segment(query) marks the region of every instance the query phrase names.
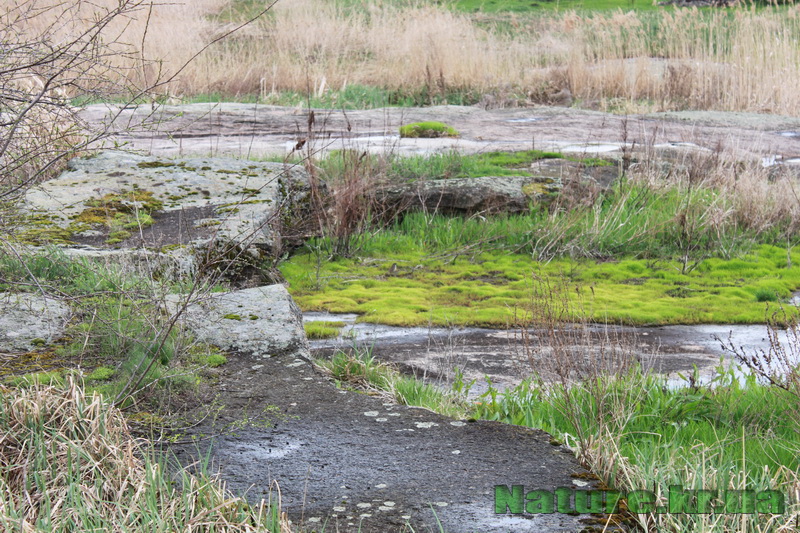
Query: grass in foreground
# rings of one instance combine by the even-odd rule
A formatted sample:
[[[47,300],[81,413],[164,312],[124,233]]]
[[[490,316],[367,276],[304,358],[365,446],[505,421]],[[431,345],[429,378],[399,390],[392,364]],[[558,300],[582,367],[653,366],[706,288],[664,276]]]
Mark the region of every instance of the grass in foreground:
[[[317,359],[316,364],[331,375],[341,386],[389,396],[400,404],[425,408],[444,415],[456,418],[464,418],[468,411],[464,398],[456,393],[449,393],[435,386],[402,374],[390,365],[377,360],[368,348],[359,348],[350,353],[338,351],[329,359]]]
[[[44,341],[33,351],[7,362],[0,371],[0,379],[15,384],[63,382],[65,369],[79,364],[90,371],[86,377],[89,388],[122,401],[128,394],[183,389],[194,386],[199,368],[219,366],[225,359],[208,345],[192,342],[184,332],[169,327],[167,317],[159,311],[159,305],[171,289],[170,285],[154,282],[131,266],[104,265],[86,260],[71,259],[55,247],[34,253],[19,255],[0,250],[0,291],[17,292],[37,292],[42,290],[52,298],[70,302],[74,315],[57,345],[46,346]]]
[[[277,508],[264,505],[251,507],[243,500],[229,495],[221,484],[202,472],[196,475],[181,469],[176,484],[165,463],[141,440],[132,438],[122,414],[108,404],[98,395],[86,395],[79,384],[69,380],[66,385],[55,387],[38,385],[22,389],[11,389],[0,386],[0,495],[0,529],[9,532],[46,531],[50,532],[91,531],[170,532],[177,531],[288,532],[288,524]]]
[[[800,482],[798,478],[800,439],[798,431],[798,397],[778,388],[760,384],[752,377],[742,381],[730,371],[723,371],[708,385],[676,388],[668,387],[665,377],[646,374],[638,368],[626,375],[598,377],[567,387],[555,385],[542,388],[527,382],[503,394],[490,390],[476,407],[478,417],[543,429],[579,451],[590,468],[608,486],[618,490],[650,490],[660,495],[659,505],[666,504],[669,485],[682,485],[686,490],[778,490],[785,499],[785,513],[772,515],[721,513],[713,515],[681,514],[639,517],[640,522],[662,531],[778,531],[793,524],[799,508],[792,495]]]

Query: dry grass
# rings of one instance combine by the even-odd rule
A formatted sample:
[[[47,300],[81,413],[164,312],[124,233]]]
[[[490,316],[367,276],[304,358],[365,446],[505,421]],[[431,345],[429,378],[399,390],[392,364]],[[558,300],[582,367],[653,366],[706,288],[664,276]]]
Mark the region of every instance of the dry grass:
[[[13,390],[0,387],[0,528],[4,531],[224,531],[231,532],[288,530],[286,520],[262,505],[251,509],[240,499],[230,496],[220,484],[203,476],[194,476],[184,472],[179,478],[180,490],[176,489],[163,464],[152,460],[147,454],[144,442],[133,438],[121,413],[106,403],[97,395],[87,396],[73,380],[64,387],[36,386],[26,389]]]
[[[388,1],[377,1],[362,9],[345,9],[339,3],[316,0],[279,1],[270,14],[230,38],[211,47],[170,83],[158,90],[164,95],[189,95],[219,91],[227,95],[271,93],[288,89],[317,94],[355,84],[443,94],[451,90],[466,90],[522,97],[537,101],[552,101],[556,94],[569,94],[589,105],[631,110],[688,108],[751,111],[793,114],[800,112],[800,93],[793,89],[800,83],[800,50],[795,43],[800,30],[800,8],[716,10],[677,9],[654,13],[617,12],[580,15],[573,12],[516,18],[502,24],[502,31],[471,16],[421,2],[413,7],[399,7]],[[119,48],[117,71],[127,84],[144,87],[173,72],[202,47],[231,26],[214,22],[214,14],[232,8],[230,0],[203,0],[198,2],[157,4],[144,2],[134,15],[107,27],[106,34]],[[25,32],[51,27],[53,15],[66,8],[74,20],[90,7],[86,2],[64,4],[53,1],[1,0],[4,8],[20,4],[58,4],[60,8],[47,11],[26,23]],[[79,23],[58,27],[59,34],[80,31]],[[107,10],[115,3],[109,0],[94,3]]]

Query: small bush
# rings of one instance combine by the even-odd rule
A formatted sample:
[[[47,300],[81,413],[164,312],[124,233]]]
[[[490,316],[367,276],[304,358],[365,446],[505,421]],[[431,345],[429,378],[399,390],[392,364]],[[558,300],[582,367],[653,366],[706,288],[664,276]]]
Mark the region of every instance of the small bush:
[[[451,137],[458,137],[459,133],[455,129],[440,122],[422,122],[406,125],[400,127],[400,136],[404,138],[428,138]]]

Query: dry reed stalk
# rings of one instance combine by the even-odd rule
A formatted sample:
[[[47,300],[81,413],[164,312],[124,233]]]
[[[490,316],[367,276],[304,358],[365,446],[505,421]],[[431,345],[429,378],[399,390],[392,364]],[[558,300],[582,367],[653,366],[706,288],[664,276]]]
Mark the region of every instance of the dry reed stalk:
[[[268,511],[263,507],[245,512],[241,500],[231,497],[216,480],[184,474],[181,492],[172,487],[169,474],[161,471],[161,465],[145,458],[145,441],[133,438],[122,414],[96,394],[88,396],[71,377],[64,387],[35,385],[29,388],[12,390],[0,386],[0,526],[5,531],[35,531],[37,523],[49,523],[53,531],[72,530],[90,519],[86,527],[97,527],[98,520],[106,531],[149,531],[162,530],[250,532],[267,530],[263,525]],[[282,531],[288,531],[284,517]],[[158,513],[156,518],[147,514]]]
[[[476,17],[425,4],[399,6],[385,1],[363,7],[346,9],[340,4],[316,0],[296,0],[276,4],[273,15],[208,50],[161,92],[170,95],[188,95],[218,91],[231,95],[292,90],[317,94],[358,83],[411,92],[423,89],[444,94],[451,90],[528,94],[530,98],[546,102],[555,93],[566,88],[582,102],[618,99],[633,109],[643,101],[648,109],[713,109],[800,114],[800,94],[793,89],[800,83],[800,49],[795,44],[800,28],[800,8],[703,11],[687,8],[654,13],[614,12],[584,16],[571,12],[533,16],[517,19],[514,31],[496,31]],[[187,4],[160,4],[145,2],[135,14],[109,26],[108,33],[120,52],[114,67],[125,83],[145,87],[158,77],[165,77],[228,26],[214,19],[214,14],[233,7],[227,0],[204,0]],[[53,21],[48,14],[24,31],[37,31]],[[77,2],[72,9],[83,15],[89,8],[89,2]],[[21,4],[23,0],[1,0],[3,8]],[[63,34],[80,30],[80,26],[57,28]],[[104,0],[94,3],[106,10],[115,2]],[[38,4],[64,6],[63,2],[39,0]]]

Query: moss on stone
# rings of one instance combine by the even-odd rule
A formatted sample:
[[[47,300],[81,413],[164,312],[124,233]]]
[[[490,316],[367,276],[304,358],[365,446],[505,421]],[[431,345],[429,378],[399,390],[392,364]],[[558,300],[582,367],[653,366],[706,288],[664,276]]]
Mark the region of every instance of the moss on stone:
[[[441,122],[430,121],[432,122],[422,122],[405,125],[400,127],[400,136],[404,138],[429,138],[452,137],[458,137],[459,133],[453,128]]]

